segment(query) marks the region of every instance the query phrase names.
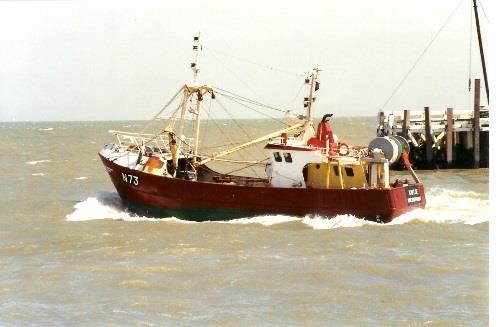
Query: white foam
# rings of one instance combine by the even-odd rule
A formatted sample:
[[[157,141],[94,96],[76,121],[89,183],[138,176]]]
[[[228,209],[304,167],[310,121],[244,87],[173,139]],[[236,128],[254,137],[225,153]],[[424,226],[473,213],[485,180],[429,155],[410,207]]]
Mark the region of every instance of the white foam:
[[[260,224],[265,226],[269,226],[293,221],[298,221],[302,219],[294,216],[280,215],[264,215],[255,217],[234,219],[226,221],[216,221],[217,223],[236,224],[240,224],[244,225],[249,224]]]
[[[88,178],[84,176],[80,177],[73,178],[76,180],[84,180]]]
[[[360,227],[366,225],[371,225],[380,227],[385,226],[399,225],[416,222],[447,224],[454,224],[459,223],[463,224],[474,225],[489,222],[490,218],[489,200],[485,194],[469,191],[452,190],[439,188],[433,188],[426,191],[426,209],[416,209],[400,216],[385,224],[363,220],[351,215],[341,215],[330,218],[320,217],[304,217],[303,223],[315,229],[332,229],[342,227]]]
[[[139,216],[129,212],[126,209],[121,203],[118,195],[113,193],[109,194],[102,193],[78,203],[74,205],[75,210],[66,216],[67,220],[72,221],[82,221],[106,219],[129,221],[156,221],[194,224],[199,223],[194,221],[182,220],[175,217],[154,218]],[[259,224],[267,226],[293,221],[297,221],[302,220],[297,217],[282,215],[265,215],[256,217],[235,219],[227,221],[207,221],[202,223],[207,223],[246,224]]]
[[[149,218],[143,217],[134,217],[127,212],[120,209],[120,208],[105,204],[101,203],[98,198],[90,197],[85,200],[76,204],[74,207],[76,210],[72,213],[66,216],[67,219],[71,221],[78,221],[97,220],[102,219],[125,220],[135,221],[138,220],[146,220]]]
[[[31,165],[35,165],[37,164],[51,162],[51,160],[45,159],[44,160],[40,160],[32,161],[25,162],[25,164]]]
[[[30,175],[34,176],[43,176],[46,174],[42,173],[34,173]]]
[[[159,219],[140,216],[134,214],[127,211],[125,207],[122,206],[118,195],[113,193],[109,194],[102,193],[78,203],[74,205],[75,210],[70,214],[66,215],[67,220],[72,221],[83,221],[107,219],[115,220],[134,221],[158,221],[181,222],[186,222],[174,217],[170,217]]]
[[[301,220],[306,225],[318,230],[327,229],[332,229],[344,227],[347,228],[356,227],[360,227],[366,225],[379,225],[378,223],[358,218],[353,215],[337,215],[337,216],[329,218],[318,216],[309,217],[307,216]]]
[[[461,223],[474,225],[485,222],[489,222],[490,214],[489,199],[488,195],[471,191],[463,191],[437,188],[429,189],[426,195],[426,209],[422,212],[414,211],[405,215],[412,215],[418,220],[426,222],[449,223]]]
[[[40,128],[37,130],[42,131],[51,131],[55,128],[49,127],[47,128]]]

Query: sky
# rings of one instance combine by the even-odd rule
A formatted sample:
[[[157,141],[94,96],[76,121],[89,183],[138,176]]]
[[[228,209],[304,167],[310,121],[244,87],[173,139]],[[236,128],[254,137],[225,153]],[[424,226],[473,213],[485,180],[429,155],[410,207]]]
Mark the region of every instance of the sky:
[[[375,116],[379,110],[423,109],[425,105],[439,111],[451,106],[457,110],[471,108],[473,91],[468,90],[469,70],[471,78],[482,78],[475,28],[471,22],[471,0],[422,0],[414,1],[392,0],[375,1],[369,0],[338,1],[334,0],[296,1],[161,1],[0,1],[0,121],[130,120],[151,118],[183,84],[191,81],[192,37],[200,32],[203,49],[199,61],[201,79],[210,84],[276,107],[303,114],[302,95],[303,75],[315,67],[320,68],[315,117],[331,112],[338,116]],[[485,45],[489,42],[488,12],[480,12]],[[234,116],[245,118],[258,118],[242,108],[233,108]],[[439,34],[392,97],[394,91],[432,40]],[[480,0],[486,11],[490,0]],[[444,28],[438,32],[454,10],[453,15]],[[486,102],[484,88],[482,101]]]

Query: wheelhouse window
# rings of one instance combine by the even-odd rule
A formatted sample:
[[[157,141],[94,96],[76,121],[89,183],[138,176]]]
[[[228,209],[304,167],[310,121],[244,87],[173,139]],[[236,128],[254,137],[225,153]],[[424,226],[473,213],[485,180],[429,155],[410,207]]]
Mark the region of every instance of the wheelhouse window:
[[[345,167],[345,171],[347,176],[352,177],[354,176],[354,172],[352,167]]]
[[[279,152],[273,152],[273,155],[276,162],[282,162],[282,158]]]
[[[292,163],[292,157],[290,153],[283,153],[285,161],[285,162],[290,163]]]

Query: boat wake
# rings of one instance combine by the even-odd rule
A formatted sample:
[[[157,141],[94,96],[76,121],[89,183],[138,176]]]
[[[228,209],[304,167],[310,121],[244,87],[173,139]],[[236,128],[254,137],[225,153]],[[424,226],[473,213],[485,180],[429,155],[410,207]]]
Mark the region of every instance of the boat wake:
[[[70,214],[66,215],[66,219],[70,221],[83,221],[107,219],[115,220],[128,221],[175,221],[183,223],[190,223],[190,222],[181,220],[174,217],[168,217],[159,219],[141,216],[129,211],[123,204],[118,194],[110,192],[98,192],[95,196],[87,198],[87,199],[74,205],[75,210]]]
[[[487,195],[470,191],[459,191],[437,188],[427,189],[426,196],[427,204],[425,209],[416,209],[398,217],[386,224],[363,220],[351,215],[341,215],[330,218],[320,217],[304,217],[303,223],[315,229],[331,229],[341,227],[358,227],[366,225],[385,226],[399,225],[409,223],[459,223],[473,225],[489,222],[490,213],[489,206],[489,200]]]
[[[389,223],[383,224],[360,219],[352,215],[339,215],[334,217],[308,216],[302,218],[284,215],[264,215],[248,218],[242,218],[219,222],[203,222],[206,223],[237,224],[257,224],[268,226],[290,222],[300,221],[305,225],[317,230],[341,228],[348,228],[366,226],[388,226],[412,223],[459,223],[473,225],[489,222],[490,213],[489,200],[486,194],[436,188],[431,188],[426,192],[427,204],[426,209],[417,209],[398,217]],[[105,219],[128,221],[153,221],[183,223],[197,223],[190,221],[182,220],[175,217],[159,217],[153,218],[141,216],[129,211],[122,203],[118,194],[113,192],[101,192],[74,205],[74,211],[65,217],[70,221],[83,221]]]

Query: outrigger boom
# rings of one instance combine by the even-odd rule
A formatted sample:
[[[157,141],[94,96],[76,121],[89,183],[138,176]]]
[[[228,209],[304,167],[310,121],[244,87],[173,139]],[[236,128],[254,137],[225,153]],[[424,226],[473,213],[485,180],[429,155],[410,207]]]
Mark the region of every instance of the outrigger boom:
[[[237,146],[223,151],[221,152],[215,153],[209,158],[204,159],[199,163],[202,165],[212,160],[215,160],[219,158],[241,150],[269,140],[273,138],[282,135],[280,134],[291,132],[303,127],[305,123],[299,123],[282,130],[278,131],[265,135],[253,140]]]

